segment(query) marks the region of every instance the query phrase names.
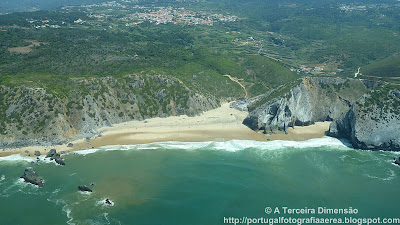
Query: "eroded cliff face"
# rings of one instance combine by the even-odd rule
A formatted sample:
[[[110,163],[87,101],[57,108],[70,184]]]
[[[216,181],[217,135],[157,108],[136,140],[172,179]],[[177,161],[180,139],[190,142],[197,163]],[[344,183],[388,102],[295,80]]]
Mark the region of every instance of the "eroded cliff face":
[[[254,130],[263,130],[267,133],[273,133],[279,131],[286,131],[287,128],[296,125],[309,125],[319,121],[331,121],[337,119],[349,110],[352,104],[368,90],[362,81],[350,79],[306,77],[302,79],[301,83],[291,89],[287,93],[272,99],[252,110],[247,118],[242,122]]]
[[[72,79],[67,82],[65,90],[52,90],[51,87],[41,88],[40,87],[0,85],[0,148],[20,147],[31,145],[45,145],[62,144],[72,139],[90,137],[96,134],[96,129],[101,127],[132,120],[141,120],[153,117],[164,117],[174,115],[194,115],[217,107],[221,104],[216,97],[203,95],[190,90],[183,83],[176,79],[159,75],[136,75],[117,78],[113,77],[89,78]]]
[[[392,90],[390,86],[387,88],[381,88],[363,96],[341,117],[334,121],[330,126],[328,134],[334,137],[349,139],[355,149],[356,148],[370,150],[383,150],[400,151],[400,92],[396,90]]]

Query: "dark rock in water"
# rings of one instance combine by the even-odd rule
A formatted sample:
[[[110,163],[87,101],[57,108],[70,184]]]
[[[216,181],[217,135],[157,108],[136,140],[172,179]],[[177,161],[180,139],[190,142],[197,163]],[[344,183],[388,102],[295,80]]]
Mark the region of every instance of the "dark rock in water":
[[[115,205],[114,204],[111,200],[107,198],[106,200],[105,198],[105,204],[111,206]]]
[[[50,153],[47,153],[46,158],[50,158],[57,155],[59,156],[59,155],[56,151],[56,149],[52,149],[48,152]]]
[[[80,185],[79,187],[78,185],[78,190],[84,192],[93,192],[90,188],[84,185]]]
[[[63,159],[59,158],[54,158],[55,162],[60,165],[65,165],[65,161],[64,163]]]
[[[400,166],[400,157],[394,160],[396,161],[394,163]]]
[[[38,151],[34,151],[34,155],[36,156],[40,156],[42,154]]]
[[[67,147],[71,147],[72,148],[74,146],[73,143],[69,143],[68,142]]]
[[[56,149],[51,149],[49,153],[46,156],[46,158],[50,158],[50,160],[55,160],[56,163],[60,165],[65,165],[65,163],[61,157],[60,154],[59,155],[56,151]]]
[[[24,174],[19,178],[23,178],[25,182],[31,183],[32,184],[40,186],[38,187],[42,187],[44,186],[43,181],[43,179],[38,176],[34,170],[30,167],[29,167],[25,169]]]

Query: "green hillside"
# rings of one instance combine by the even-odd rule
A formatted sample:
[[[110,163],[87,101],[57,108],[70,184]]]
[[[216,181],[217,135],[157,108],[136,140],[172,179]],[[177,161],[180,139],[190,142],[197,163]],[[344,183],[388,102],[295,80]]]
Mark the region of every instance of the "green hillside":
[[[361,72],[365,75],[381,77],[400,77],[400,57],[398,54],[397,56],[389,57],[379,61],[374,62],[364,67],[362,67]]]
[[[327,1],[322,3],[314,0],[294,1],[233,0],[185,1],[161,0],[156,3],[151,0],[137,1],[118,1],[110,6],[100,4],[88,7],[83,5],[57,9],[52,11],[41,11],[9,14],[0,16],[0,76],[8,82],[20,83],[20,77],[31,74],[35,75],[34,83],[41,78],[41,74],[68,78],[81,77],[121,76],[146,72],[165,75],[177,78],[193,90],[221,97],[237,97],[244,94],[240,86],[223,75],[229,75],[240,80],[252,97],[296,80],[301,75],[353,76],[356,69],[362,66],[362,73],[374,76],[399,76],[399,58],[386,58],[400,51],[400,35],[398,34],[400,5],[394,0],[342,1]],[[168,18],[156,18],[156,16],[178,14],[167,23]],[[324,69],[320,72],[313,71],[315,67]],[[186,15],[191,15],[189,19],[181,20]],[[140,18],[144,13],[148,16]]]

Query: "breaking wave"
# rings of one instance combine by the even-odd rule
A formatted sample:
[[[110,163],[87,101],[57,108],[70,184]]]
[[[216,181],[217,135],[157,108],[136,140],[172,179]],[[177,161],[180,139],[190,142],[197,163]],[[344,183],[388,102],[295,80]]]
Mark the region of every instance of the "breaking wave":
[[[133,145],[117,145],[100,147],[95,149],[91,149],[73,152],[69,154],[74,154],[85,155],[94,153],[100,151],[111,151],[140,150],[174,149],[183,150],[200,150],[204,149],[211,150],[217,150],[233,152],[239,151],[252,148],[256,148],[262,150],[278,150],[288,148],[300,149],[311,148],[317,148],[326,146],[344,150],[351,149],[351,144],[347,141],[329,137],[324,137],[302,141],[284,141],[280,140],[261,142],[263,141],[241,140],[235,140],[220,142],[215,141],[201,142],[160,142],[147,144]]]

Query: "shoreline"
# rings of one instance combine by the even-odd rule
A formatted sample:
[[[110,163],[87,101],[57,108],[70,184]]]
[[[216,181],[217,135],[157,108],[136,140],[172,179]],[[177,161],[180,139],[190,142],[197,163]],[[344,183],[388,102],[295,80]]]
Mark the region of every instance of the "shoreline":
[[[162,118],[153,118],[142,121],[131,121],[113,125],[112,127],[104,127],[97,130],[102,135],[96,135],[89,140],[83,139],[72,141],[73,147],[67,147],[67,144],[51,146],[31,146],[20,148],[3,149],[0,153],[0,157],[18,154],[25,156],[35,157],[34,152],[38,151],[43,155],[47,154],[51,149],[55,149],[60,153],[66,153],[113,145],[126,145],[145,144],[157,142],[166,142],[170,141],[187,142],[221,141],[238,140],[271,141],[276,140],[301,141],[324,137],[326,132],[329,128],[330,122],[317,122],[312,125],[302,127],[298,126],[288,128],[288,135],[282,132],[275,134],[266,134],[254,131],[241,123],[249,112],[240,111],[229,107],[229,103],[225,103],[220,107],[209,111],[203,112],[200,116],[189,117],[185,115]]]

